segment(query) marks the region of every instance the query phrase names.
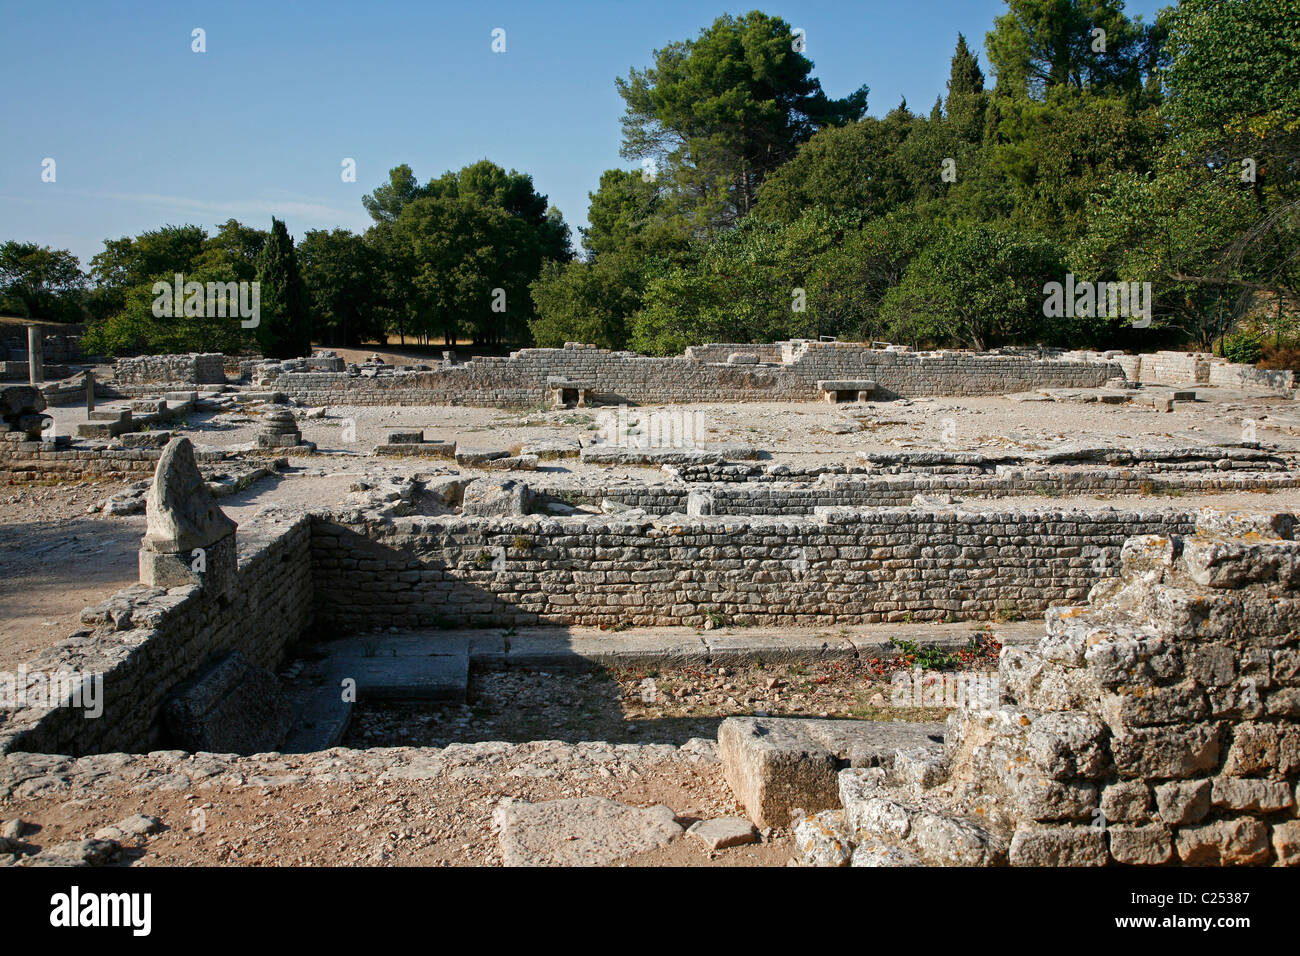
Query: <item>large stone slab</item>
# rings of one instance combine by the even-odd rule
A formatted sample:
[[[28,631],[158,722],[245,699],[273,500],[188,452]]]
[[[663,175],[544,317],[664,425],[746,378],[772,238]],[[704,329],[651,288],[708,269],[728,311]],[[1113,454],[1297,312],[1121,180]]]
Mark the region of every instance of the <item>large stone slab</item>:
[[[447,700],[465,701],[467,695],[469,658],[469,641],[464,638],[449,638],[434,632],[397,635],[378,635],[352,638],[320,644],[317,648],[328,656],[320,664],[326,676],[326,685],[337,692],[345,679],[354,681],[358,699]]]
[[[251,663],[235,650],[176,690],[163,707],[164,724],[173,742],[182,749],[195,752],[251,754],[276,750],[292,724],[291,709],[274,674]]]
[[[745,718],[724,719],[719,729],[719,751],[726,781],[753,821],[760,826],[788,826],[796,809],[808,813],[840,807],[838,773],[843,766],[892,766],[898,749],[938,754],[942,749],[943,724],[927,723],[827,720],[792,718]]]
[[[534,803],[515,800],[503,801],[495,811],[493,821],[497,829],[504,863],[508,866],[603,866],[668,844],[684,832],[671,809],[661,804],[641,809],[596,796]]]

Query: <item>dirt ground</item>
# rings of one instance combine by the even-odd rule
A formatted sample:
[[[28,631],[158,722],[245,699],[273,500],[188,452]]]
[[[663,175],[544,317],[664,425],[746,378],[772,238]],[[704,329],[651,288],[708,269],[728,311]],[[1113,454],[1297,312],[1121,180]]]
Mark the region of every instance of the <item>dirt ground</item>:
[[[598,669],[584,672],[511,671],[475,670],[471,675],[468,703],[359,703],[343,744],[350,747],[443,746],[460,741],[557,739],[571,742],[602,740],[617,743],[664,743],[680,746],[693,737],[716,738],[719,722],[729,716],[788,716],[874,720],[943,721],[949,710],[943,707],[894,706],[891,679],[895,671],[917,666],[917,654],[900,649],[898,655],[883,659],[824,660],[793,664],[754,664],[726,666]],[[970,650],[959,651],[943,662],[948,678],[960,672],[993,671],[1001,644],[984,637]],[[932,682],[940,678],[930,669],[925,674]]]
[[[492,827],[492,813],[503,796],[534,802],[582,796],[600,796],[637,806],[668,805],[684,827],[698,819],[745,815],[724,781],[718,764],[689,767],[672,763],[667,770],[628,779],[586,780],[577,785],[565,781],[501,775],[488,782],[439,780],[435,789],[424,782],[287,787],[270,792],[253,788],[207,788],[200,792],[136,794],[112,791],[92,801],[35,799],[0,802],[0,817],[20,819],[37,827],[21,839],[40,848],[90,837],[95,831],[139,812],[160,818],[168,829],[140,841],[139,848],[124,855],[123,865],[144,866],[478,866],[502,863]],[[619,861],[620,866],[783,866],[792,857],[793,843],[787,830],[767,833],[762,843],[711,853],[692,837],[683,835],[668,846]]]

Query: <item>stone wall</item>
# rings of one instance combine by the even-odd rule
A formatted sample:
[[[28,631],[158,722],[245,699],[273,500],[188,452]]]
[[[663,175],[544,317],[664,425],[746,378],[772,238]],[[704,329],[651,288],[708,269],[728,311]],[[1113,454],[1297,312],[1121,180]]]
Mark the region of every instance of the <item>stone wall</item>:
[[[809,857],[823,863],[1058,866],[1300,864],[1300,824],[1296,812],[1300,767],[1300,548],[1292,515],[1226,515],[1206,510],[1191,534],[1139,536],[1124,545],[1121,575],[1100,585],[1086,606],[1052,608],[1044,637],[1036,646],[1003,650],[995,693],[970,696],[949,719],[941,756],[898,751],[892,768],[846,769],[838,777],[842,809],[823,812],[799,825],[796,836]]]
[[[556,624],[601,625],[703,625],[711,612],[737,624],[812,625],[912,620],[975,619],[1042,611],[1051,602],[1078,600],[1117,563],[1120,546],[1129,535],[1190,531],[1194,516],[1185,513],[1084,511],[1038,513],[883,510],[867,512],[830,508],[804,518],[696,518],[679,520],[638,517],[401,518],[351,527],[318,515],[311,540],[318,620],[345,631],[363,627],[463,627]]]
[[[772,482],[696,484],[688,488],[677,485],[637,485],[622,483],[574,488],[540,485],[535,490],[544,500],[595,505],[607,500],[654,514],[686,513],[691,493],[708,495],[712,515],[807,515],[820,506],[877,507],[908,506],[916,495],[948,495],[977,498],[1046,497],[1106,494],[1111,495],[1212,494],[1300,487],[1298,475],[1260,472],[1221,471],[1163,474],[1129,470],[1086,469],[1063,471],[1036,469],[1006,469],[995,475],[936,475],[926,474],[835,477],[812,484],[785,484]]]
[[[196,385],[207,384],[221,384],[225,382],[224,357],[221,353],[192,353],[184,355],[152,355],[118,359],[115,366],[115,378],[117,382],[126,385],[169,383]]]
[[[278,666],[288,645],[299,638],[311,622],[313,598],[310,555],[311,521],[305,515],[263,513],[238,529],[238,579],[228,602],[208,598],[200,585],[165,589],[136,586],[123,590],[102,605],[82,612],[85,627],[25,665],[29,673],[81,672],[103,674],[104,713],[90,720],[77,708],[0,710],[0,754],[11,750],[74,755],[112,751],[140,751],[165,745],[159,722],[160,709],[173,688],[196,674],[207,662],[234,649],[258,666],[273,669]]]
[[[477,357],[464,364],[429,371],[364,375],[313,372],[281,374],[273,387],[309,405],[444,404],[530,406],[549,400],[548,377],[561,378],[591,389],[597,402],[609,404],[769,401],[812,401],[820,398],[817,380],[868,379],[876,382],[878,397],[960,396],[1001,394],[1043,387],[1090,387],[1123,374],[1118,364],[958,352],[917,353],[869,349],[854,343],[800,342],[782,366],[706,364],[689,355],[721,356],[709,351],[662,359],[571,344],[562,349],[524,349],[505,357]]]
[[[61,440],[51,441],[6,440],[11,437],[19,438],[15,432],[0,434],[0,480],[28,481],[49,479],[70,480],[109,476],[144,478],[151,476],[162,453],[161,447],[116,447],[102,441]],[[200,451],[194,455],[204,465],[218,466],[222,462],[246,462],[247,456],[225,451]],[[139,435],[143,438],[151,433],[129,433]]]
[[[1259,389],[1283,396],[1293,395],[1296,389],[1295,372],[1288,370],[1270,370],[1216,360],[1210,366],[1208,372],[1208,384],[1238,389]]]

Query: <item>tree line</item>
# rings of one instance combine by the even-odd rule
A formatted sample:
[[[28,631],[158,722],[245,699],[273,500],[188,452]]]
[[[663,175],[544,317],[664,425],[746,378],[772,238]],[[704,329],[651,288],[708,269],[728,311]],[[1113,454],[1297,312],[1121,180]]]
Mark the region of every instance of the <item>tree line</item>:
[[[13,241],[0,246],[0,311],[64,321],[89,317],[88,347],[107,353],[204,349],[302,355],[311,344],[356,345],[391,335],[422,342],[559,345],[571,340],[670,355],[691,344],[823,336],[982,348],[1015,343],[1140,347],[1189,344],[1253,361],[1264,347],[1290,344],[1300,279],[1300,0],[1183,0],[1148,24],[1126,15],[1123,0],[1009,0],[983,42],[987,69],[965,37],[957,35],[946,91],[925,113],[901,103],[880,118],[867,116],[867,86],[836,100],[822,91],[800,36],[782,19],[759,12],[718,18],[696,36],[653,52],[651,64],[615,81],[624,103],[622,156],[633,166],[602,173],[575,256],[568,227],[526,175],[485,160],[421,183],[405,164],[362,201],[374,224],[361,235],[343,229],[310,231],[296,246],[278,219],[267,232],[230,220],[211,234],[194,225],[172,226],[107,242],[84,275],[71,253]],[[151,284],[179,272],[189,279],[262,280],[262,322],[257,329],[151,314]],[[1148,328],[1101,306],[1044,310],[1044,288],[1071,277],[1079,283],[1150,283],[1153,321]]]

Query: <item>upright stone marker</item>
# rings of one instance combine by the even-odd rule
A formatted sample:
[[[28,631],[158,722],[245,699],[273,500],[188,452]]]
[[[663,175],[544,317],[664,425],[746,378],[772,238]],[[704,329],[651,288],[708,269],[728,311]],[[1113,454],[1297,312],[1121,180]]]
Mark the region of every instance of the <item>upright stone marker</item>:
[[[86,402],[86,407],[87,413],[95,411],[95,380],[93,370],[87,370],[85,374]]]
[[[28,339],[29,384],[36,386],[42,384],[44,380],[43,361],[43,336],[40,327],[30,324],[27,328]]]
[[[237,570],[236,523],[222,512],[199,472],[190,440],[183,437],[171,440],[163,451],[146,502],[147,527],[139,555],[140,582],[160,588],[199,584],[212,596],[223,597],[232,593]]]

